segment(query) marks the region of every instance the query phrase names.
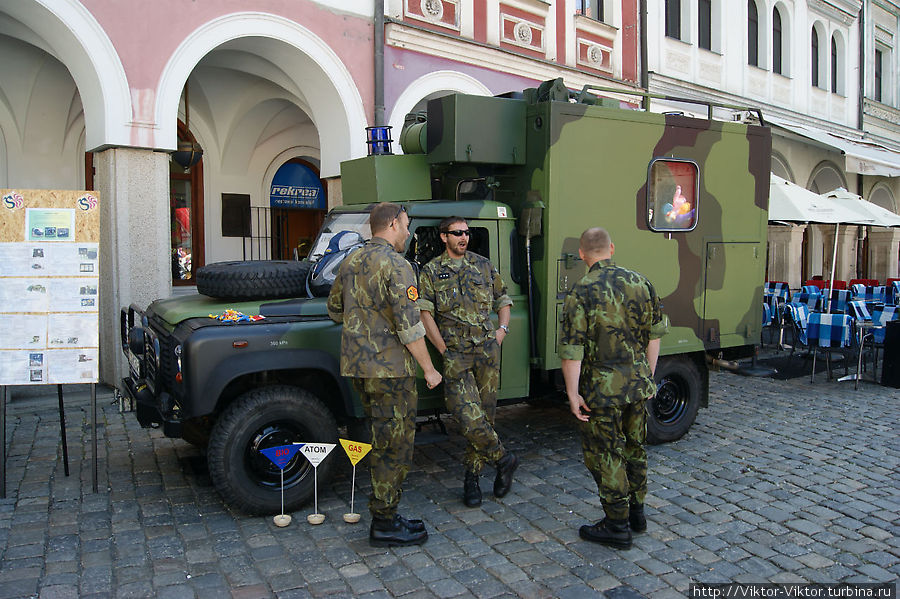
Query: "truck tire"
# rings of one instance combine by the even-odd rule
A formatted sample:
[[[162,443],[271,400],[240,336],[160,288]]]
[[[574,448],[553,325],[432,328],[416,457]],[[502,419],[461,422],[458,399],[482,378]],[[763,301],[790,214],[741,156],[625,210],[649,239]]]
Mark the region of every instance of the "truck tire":
[[[213,427],[208,448],[208,468],[213,483],[226,502],[245,513],[265,515],[281,513],[281,472],[260,450],[300,442],[338,443],[338,433],[334,417],[319,399],[307,391],[293,386],[272,386],[253,390],[243,394],[230,404]],[[312,498],[314,491],[314,474],[312,466],[302,454],[296,453],[284,470],[284,508],[286,514],[296,510]],[[330,455],[318,466],[318,483],[327,484],[335,459]]]
[[[197,269],[196,278],[198,292],[213,298],[231,300],[250,300],[275,299],[293,297],[306,297],[306,280],[311,264],[306,261],[274,261],[256,260],[254,261],[231,261],[212,263]]]
[[[657,385],[657,393],[648,403],[647,438],[649,444],[658,444],[673,441],[682,437],[689,429],[695,420],[701,401],[702,379],[696,364],[688,358],[660,358],[655,373],[655,378]]]

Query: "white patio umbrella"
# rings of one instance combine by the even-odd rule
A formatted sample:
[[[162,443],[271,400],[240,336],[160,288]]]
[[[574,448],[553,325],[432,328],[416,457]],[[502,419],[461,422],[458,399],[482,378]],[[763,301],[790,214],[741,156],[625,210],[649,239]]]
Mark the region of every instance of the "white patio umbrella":
[[[835,224],[835,233],[829,289],[833,288],[838,233],[841,224],[874,224],[875,217],[864,212],[861,207],[848,201],[844,201],[818,194],[771,174],[770,185],[769,222],[792,222],[826,224]],[[827,309],[830,313],[830,298],[826,298]]]
[[[873,226],[890,227],[900,226],[900,215],[899,215],[876,204],[863,199],[858,195],[850,192],[843,188],[838,188],[821,195],[826,198],[853,209],[869,216],[873,221],[865,224]]]
[[[869,226],[892,227],[900,226],[900,216],[869,201],[862,199],[861,196],[852,193],[841,187],[820,195],[823,197],[844,206],[852,209],[868,216],[871,220],[870,222],[860,223],[855,223]],[[834,275],[834,268],[832,268],[831,278],[833,283]],[[836,244],[835,246],[835,258],[836,256]]]
[[[815,223],[822,224],[857,224],[861,219],[867,222],[875,218],[867,216],[853,205],[846,202],[839,202],[833,199],[815,193],[771,173],[770,183],[769,222]]]

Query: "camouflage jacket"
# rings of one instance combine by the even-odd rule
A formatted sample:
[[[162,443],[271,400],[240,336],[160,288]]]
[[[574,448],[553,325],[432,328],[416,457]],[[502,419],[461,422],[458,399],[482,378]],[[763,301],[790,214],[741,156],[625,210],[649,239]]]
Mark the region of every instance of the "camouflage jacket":
[[[425,265],[420,274],[420,297],[418,304],[420,310],[431,312],[446,344],[452,348],[461,348],[464,344],[480,344],[496,334],[490,319],[491,312],[498,312],[502,307],[513,305],[501,277],[488,259],[469,250],[459,262],[451,258],[446,251]]]
[[[409,263],[384,239],[374,236],[366,245],[348,255],[342,263],[329,295],[327,305],[329,316],[337,322],[343,322],[341,345],[341,375],[362,378],[394,378],[415,375],[415,360],[405,346],[426,335],[416,302],[418,298],[415,275]]]
[[[658,297],[651,283],[640,274],[617,266],[610,260],[601,260],[594,264],[586,275],[574,285],[565,300],[559,354],[562,359],[582,361],[579,390],[589,407],[621,406],[630,403],[644,400],[654,395],[656,390],[646,353],[649,340],[662,337],[667,332],[667,319],[662,313]]]

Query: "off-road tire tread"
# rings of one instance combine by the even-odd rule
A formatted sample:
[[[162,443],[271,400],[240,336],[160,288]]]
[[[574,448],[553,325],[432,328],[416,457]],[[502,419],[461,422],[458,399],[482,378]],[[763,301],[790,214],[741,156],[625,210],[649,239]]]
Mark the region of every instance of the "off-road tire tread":
[[[306,296],[306,281],[310,268],[309,261],[277,261],[256,260],[252,261],[230,261],[213,263],[198,268],[196,274],[197,292],[217,299],[234,300],[251,300],[276,299]]]
[[[229,405],[213,427],[208,447],[208,471],[214,485],[227,504],[247,514],[268,515],[279,513],[281,506],[280,493],[273,493],[268,505],[232,486],[240,481],[232,481],[232,473],[225,462],[229,449],[228,445],[239,428],[259,411],[277,407],[286,402],[300,403],[307,418],[307,427],[317,437],[303,440],[309,442],[338,443],[338,433],[335,418],[321,400],[307,390],[292,386],[282,385],[254,389],[242,395]],[[310,475],[297,487],[285,490],[284,505],[285,513],[296,511],[311,499],[314,492],[314,476]],[[330,456],[319,465],[317,475],[320,488],[325,488],[336,460]],[[244,450],[239,447],[238,452],[242,455]]]

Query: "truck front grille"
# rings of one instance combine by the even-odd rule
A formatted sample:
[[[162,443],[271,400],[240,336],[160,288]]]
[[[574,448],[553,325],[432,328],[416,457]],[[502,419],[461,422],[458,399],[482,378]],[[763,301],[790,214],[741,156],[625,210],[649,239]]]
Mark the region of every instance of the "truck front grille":
[[[177,365],[174,349],[177,344],[176,339],[167,333],[158,331],[148,326],[145,330],[145,349],[144,353],[145,379],[154,392],[166,391],[172,394],[175,384],[175,376],[177,372]]]

